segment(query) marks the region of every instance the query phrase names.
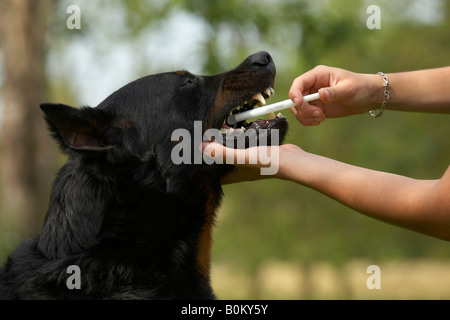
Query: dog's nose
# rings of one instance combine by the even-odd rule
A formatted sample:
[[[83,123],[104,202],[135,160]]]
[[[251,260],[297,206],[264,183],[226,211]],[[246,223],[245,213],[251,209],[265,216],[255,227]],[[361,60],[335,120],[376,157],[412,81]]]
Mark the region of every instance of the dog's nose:
[[[262,51],[258,52],[249,57],[250,63],[254,65],[261,66],[266,66],[272,62],[273,62],[271,55],[267,52],[265,51]]]

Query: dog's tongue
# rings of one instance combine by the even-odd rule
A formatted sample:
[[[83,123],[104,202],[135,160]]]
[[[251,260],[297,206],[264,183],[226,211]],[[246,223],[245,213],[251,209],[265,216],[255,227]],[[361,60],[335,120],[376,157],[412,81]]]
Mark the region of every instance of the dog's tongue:
[[[250,129],[254,129],[257,133],[261,129],[272,129],[277,127],[277,125],[278,121],[282,119],[286,119],[280,112],[275,118],[269,117],[269,119],[259,119],[252,122],[250,124],[247,128],[247,130]]]
[[[280,113],[276,118],[267,120],[261,119],[256,120],[251,123],[251,125],[246,129],[255,129],[258,133],[258,130],[263,129],[269,129],[273,126],[272,125],[276,123],[279,119],[284,118]]]
[[[270,122],[270,120],[267,120],[259,119],[254,121],[253,121],[249,127],[247,128],[250,129],[255,129],[257,132],[260,129],[265,129],[269,126]]]

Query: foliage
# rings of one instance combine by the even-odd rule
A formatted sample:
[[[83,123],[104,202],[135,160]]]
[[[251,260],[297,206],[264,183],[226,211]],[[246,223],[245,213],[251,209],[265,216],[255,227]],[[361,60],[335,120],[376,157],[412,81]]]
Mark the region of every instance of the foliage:
[[[144,35],[154,35],[161,31],[166,20],[177,12],[183,12],[205,24],[204,32],[193,54],[200,61],[202,73],[211,74],[230,69],[251,53],[265,49],[273,55],[278,71],[274,101],[286,99],[291,82],[297,76],[318,64],[326,64],[359,72],[374,73],[378,71],[393,72],[442,66],[447,64],[450,50],[449,15],[450,1],[433,1],[442,10],[440,18],[426,24],[406,10],[412,1],[372,1],[381,7],[382,29],[370,31],[366,26],[368,1],[334,1],[330,0],[310,1],[260,1],[161,0],[157,1],[101,1],[91,5],[83,18],[83,31],[69,35],[59,27],[67,16],[63,9],[68,6],[68,1],[60,1],[59,8],[51,22],[50,35],[50,57],[57,57],[67,43],[79,41],[94,51],[100,65],[110,51],[123,46],[130,46],[135,49],[135,74],[160,72],[171,64],[143,50]],[[232,261],[252,269],[266,259],[292,260],[306,263],[325,260],[337,264],[357,257],[372,260],[414,258],[450,258],[450,251],[447,243],[372,220],[316,192],[291,182],[271,180],[224,186],[225,200],[218,215],[215,236],[214,259],[218,261]],[[318,127],[301,127],[287,111],[291,129],[286,142],[298,144],[306,150],[352,164],[419,178],[436,178],[441,176],[448,166],[450,157],[449,116],[431,115],[401,114],[389,111],[380,119],[375,120],[366,115],[326,121]],[[58,100],[75,100],[74,89],[66,89],[70,83],[70,72],[61,72],[51,86],[65,88],[71,97],[57,96]],[[86,1],[69,1],[75,4],[88,6]],[[185,52],[175,52],[171,56],[183,56]],[[68,66],[59,66],[65,71]]]

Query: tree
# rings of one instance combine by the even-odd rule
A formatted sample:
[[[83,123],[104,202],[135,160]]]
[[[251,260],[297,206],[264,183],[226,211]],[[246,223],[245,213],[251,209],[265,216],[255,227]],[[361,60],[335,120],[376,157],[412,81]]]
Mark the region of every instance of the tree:
[[[0,213],[4,215],[20,229],[20,236],[29,237],[35,234],[40,226],[41,222],[48,199],[49,180],[55,164],[54,148],[46,129],[39,106],[46,98],[46,86],[45,69],[47,22],[49,12],[54,8],[56,0],[6,0],[1,3],[0,19],[1,46],[4,58],[4,75],[3,94],[4,104],[2,129],[0,139],[1,156],[0,161],[0,171],[2,184]]]

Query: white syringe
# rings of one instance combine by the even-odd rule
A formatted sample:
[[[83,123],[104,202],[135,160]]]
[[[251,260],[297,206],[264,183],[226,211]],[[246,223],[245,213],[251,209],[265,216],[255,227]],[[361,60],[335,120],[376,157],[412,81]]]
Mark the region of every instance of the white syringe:
[[[249,119],[267,114],[289,108],[295,106],[295,104],[292,100],[288,99],[276,103],[257,108],[253,109],[240,113],[232,115],[227,118],[227,123],[230,125],[237,123],[241,121]],[[307,95],[303,97],[304,102],[307,102],[319,99],[319,93],[315,93],[313,94]]]

